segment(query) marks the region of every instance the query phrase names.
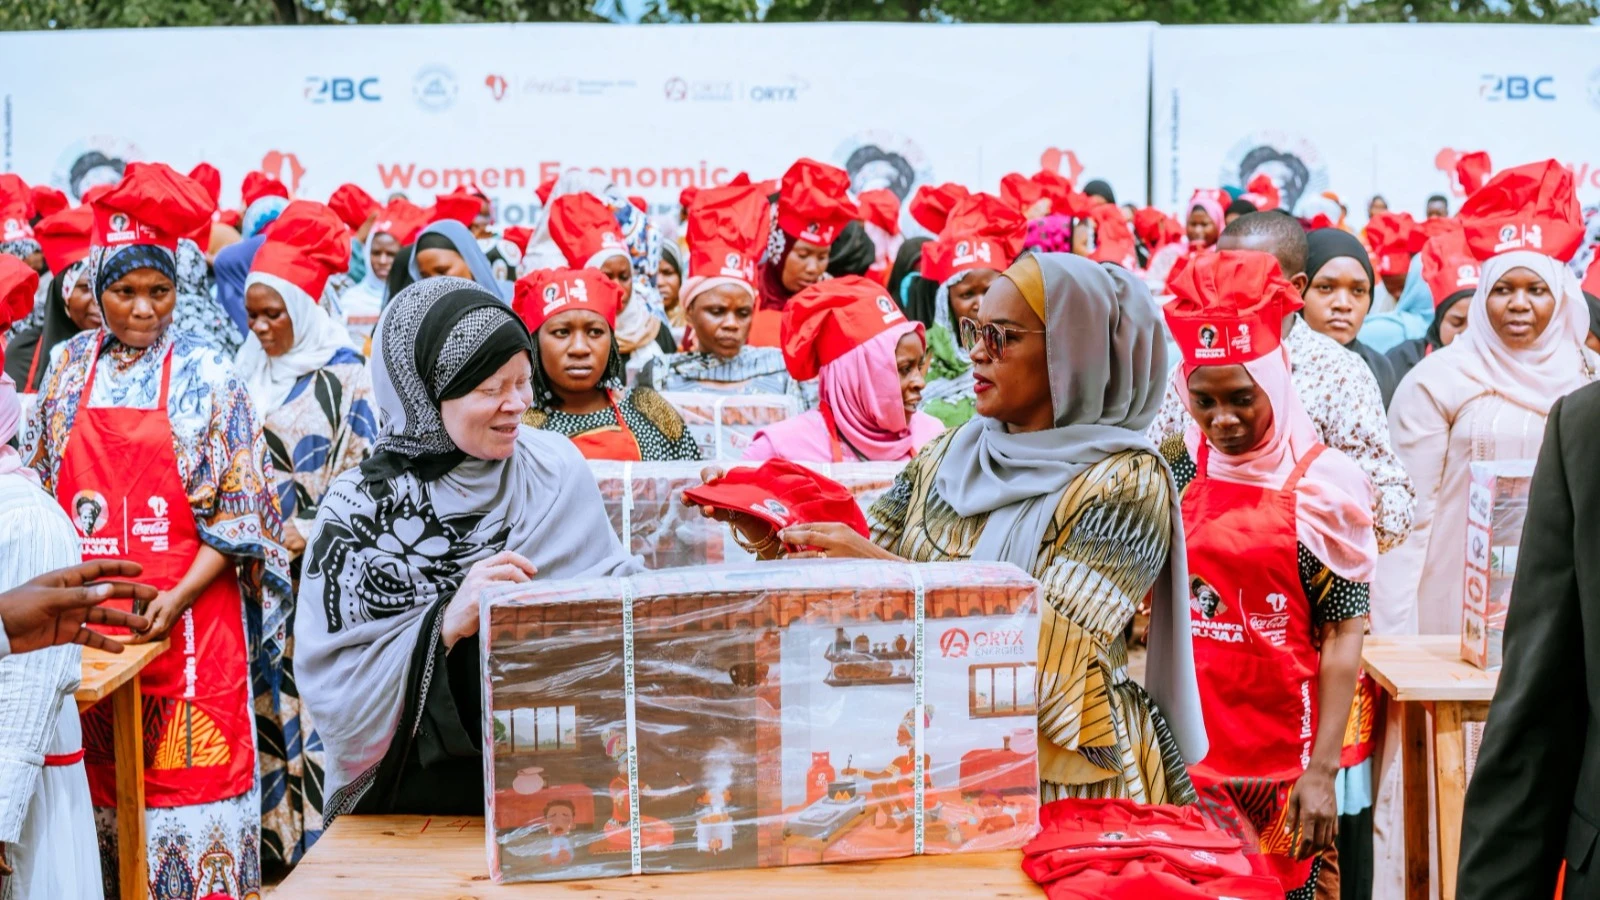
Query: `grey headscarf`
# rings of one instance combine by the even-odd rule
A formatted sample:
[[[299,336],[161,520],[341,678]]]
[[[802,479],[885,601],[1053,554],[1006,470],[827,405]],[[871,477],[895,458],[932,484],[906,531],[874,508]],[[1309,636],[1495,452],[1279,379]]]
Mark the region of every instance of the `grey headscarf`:
[[[934,483],[940,495],[961,516],[989,515],[973,553],[973,559],[1008,561],[1031,573],[1046,530],[1066,488],[1079,474],[1111,455],[1129,449],[1161,454],[1142,433],[1161,407],[1166,381],[1166,351],[1160,311],[1146,287],[1123,268],[1067,253],[1026,254],[1006,274],[1027,294],[1028,267],[1036,266],[1043,284],[1048,372],[1055,428],[1035,432],[1011,434],[1000,421],[977,416],[953,435]],[[1194,670],[1189,622],[1186,556],[1178,492],[1172,489],[1172,536],[1166,574],[1155,582],[1146,687],[1165,716],[1187,761],[1196,762],[1205,757],[1207,744]]]
[[[511,457],[500,461],[467,457],[439,478],[426,482],[410,469],[375,481],[352,469],[337,478],[324,498],[308,540],[299,596],[303,601],[295,622],[296,669],[303,701],[312,710],[324,743],[328,816],[350,809],[372,782],[362,775],[374,771],[402,726],[414,736],[417,722],[400,723],[409,664],[419,641],[439,641],[439,632],[422,633],[430,610],[452,599],[472,565],[503,550],[515,551],[536,565],[539,579],[601,577],[638,571],[643,565],[624,553],[607,517],[599,491],[583,457],[563,435],[523,427]],[[385,434],[425,435],[443,431],[436,405],[421,411],[415,398],[428,396],[415,373],[417,327],[397,328],[403,322],[421,322],[435,303],[462,288],[484,294],[470,281],[443,277],[417,282],[398,296],[378,322],[373,356],[374,389]],[[409,338],[405,351],[384,345]]]
[[[448,239],[465,261],[473,275],[472,280],[487,290],[497,293],[503,300],[510,302],[514,286],[509,282],[496,279],[492,264],[467,227],[456,220],[447,219],[430,224],[418,234],[407,264],[409,274],[415,283],[424,280],[419,268],[417,248],[427,235],[436,234]]]

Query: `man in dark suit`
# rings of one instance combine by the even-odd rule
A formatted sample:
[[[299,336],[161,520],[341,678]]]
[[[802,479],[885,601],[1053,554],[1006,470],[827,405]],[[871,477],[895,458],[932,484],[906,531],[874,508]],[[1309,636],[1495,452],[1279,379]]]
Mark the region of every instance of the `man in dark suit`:
[[[1505,634],[1503,668],[1466,799],[1457,900],[1551,899],[1563,860],[1567,867],[1564,897],[1570,900],[1600,899],[1600,849],[1595,845],[1600,822],[1600,443],[1600,384],[1591,385],[1558,400],[1551,410],[1530,493]]]

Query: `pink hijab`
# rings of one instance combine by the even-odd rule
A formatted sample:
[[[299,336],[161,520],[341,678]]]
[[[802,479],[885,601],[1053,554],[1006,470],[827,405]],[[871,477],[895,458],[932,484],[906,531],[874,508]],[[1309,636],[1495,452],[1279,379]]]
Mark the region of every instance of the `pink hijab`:
[[[891,327],[820,369],[819,376],[820,397],[833,416],[840,436],[870,460],[908,460],[915,451],[912,429],[904,408],[896,358],[896,347],[905,334],[915,332],[926,347],[924,327],[920,322],[906,321]]]
[[[1200,189],[1195,192],[1185,209],[1185,217],[1182,223],[1187,230],[1187,218],[1196,207],[1203,209],[1212,219],[1220,235],[1225,226],[1225,211],[1220,197],[1225,193],[1215,189]]]
[[[21,458],[17,451],[9,446],[10,440],[17,432],[21,416],[21,405],[14,381],[7,375],[0,374],[0,475],[18,472],[36,483],[38,482],[37,476],[29,469],[23,467]]]
[[[1364,472],[1340,452],[1328,448],[1314,461],[1296,487],[1297,540],[1341,578],[1358,583],[1371,583],[1378,555],[1371,511],[1371,487]],[[1256,449],[1232,457],[1212,447],[1208,467],[1209,477],[1240,484],[1280,490],[1302,458],[1320,442],[1314,425],[1304,410],[1292,386],[1287,349],[1281,348],[1243,366],[1267,395],[1275,417],[1269,434]],[[1198,463],[1200,443],[1205,438],[1194,420],[1190,422],[1184,438],[1191,457]],[[1180,396],[1188,398],[1187,379],[1195,367],[1185,363],[1174,371]]]

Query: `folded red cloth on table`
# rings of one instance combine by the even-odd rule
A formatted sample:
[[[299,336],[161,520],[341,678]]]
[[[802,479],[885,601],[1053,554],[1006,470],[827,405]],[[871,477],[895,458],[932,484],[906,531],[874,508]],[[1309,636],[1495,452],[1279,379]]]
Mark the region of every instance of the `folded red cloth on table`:
[[[1125,800],[1063,800],[1048,804],[1040,809],[1041,831],[1024,850],[1023,870],[1054,900],[1131,897],[1235,897],[1241,900],[1283,896],[1278,880],[1258,871],[1238,840],[1207,821],[1195,807],[1141,805]]]

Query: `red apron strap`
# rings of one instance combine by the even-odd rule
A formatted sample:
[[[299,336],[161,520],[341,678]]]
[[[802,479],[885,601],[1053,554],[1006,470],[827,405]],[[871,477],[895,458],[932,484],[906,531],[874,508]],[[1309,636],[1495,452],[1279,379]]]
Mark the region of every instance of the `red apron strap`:
[[[1301,459],[1281,490],[1291,493],[1295,491],[1298,483],[1309,468],[1327,447],[1323,444],[1319,443]]]
[[[163,360],[163,366],[160,393],[156,409],[166,410],[169,393],[170,375],[172,358],[175,345],[169,345]],[[91,358],[88,364],[88,372],[81,395],[80,408],[87,408],[87,403],[92,394],[92,390],[96,375],[99,355],[97,351]],[[95,345],[99,346],[102,341],[97,341]]]
[[[64,754],[45,754],[43,763],[44,767],[63,767],[73,765],[83,761],[85,754],[84,748],[80,748],[76,751]]]
[[[38,369],[39,359],[42,354],[43,340],[42,342],[43,334],[41,333],[39,342],[36,343],[29,369],[24,383],[21,387],[23,393],[35,393],[34,380]]]
[[[819,410],[824,420],[828,433],[831,452],[831,462],[840,463],[844,461],[842,448],[835,418],[828,403],[824,400],[819,403]]]

